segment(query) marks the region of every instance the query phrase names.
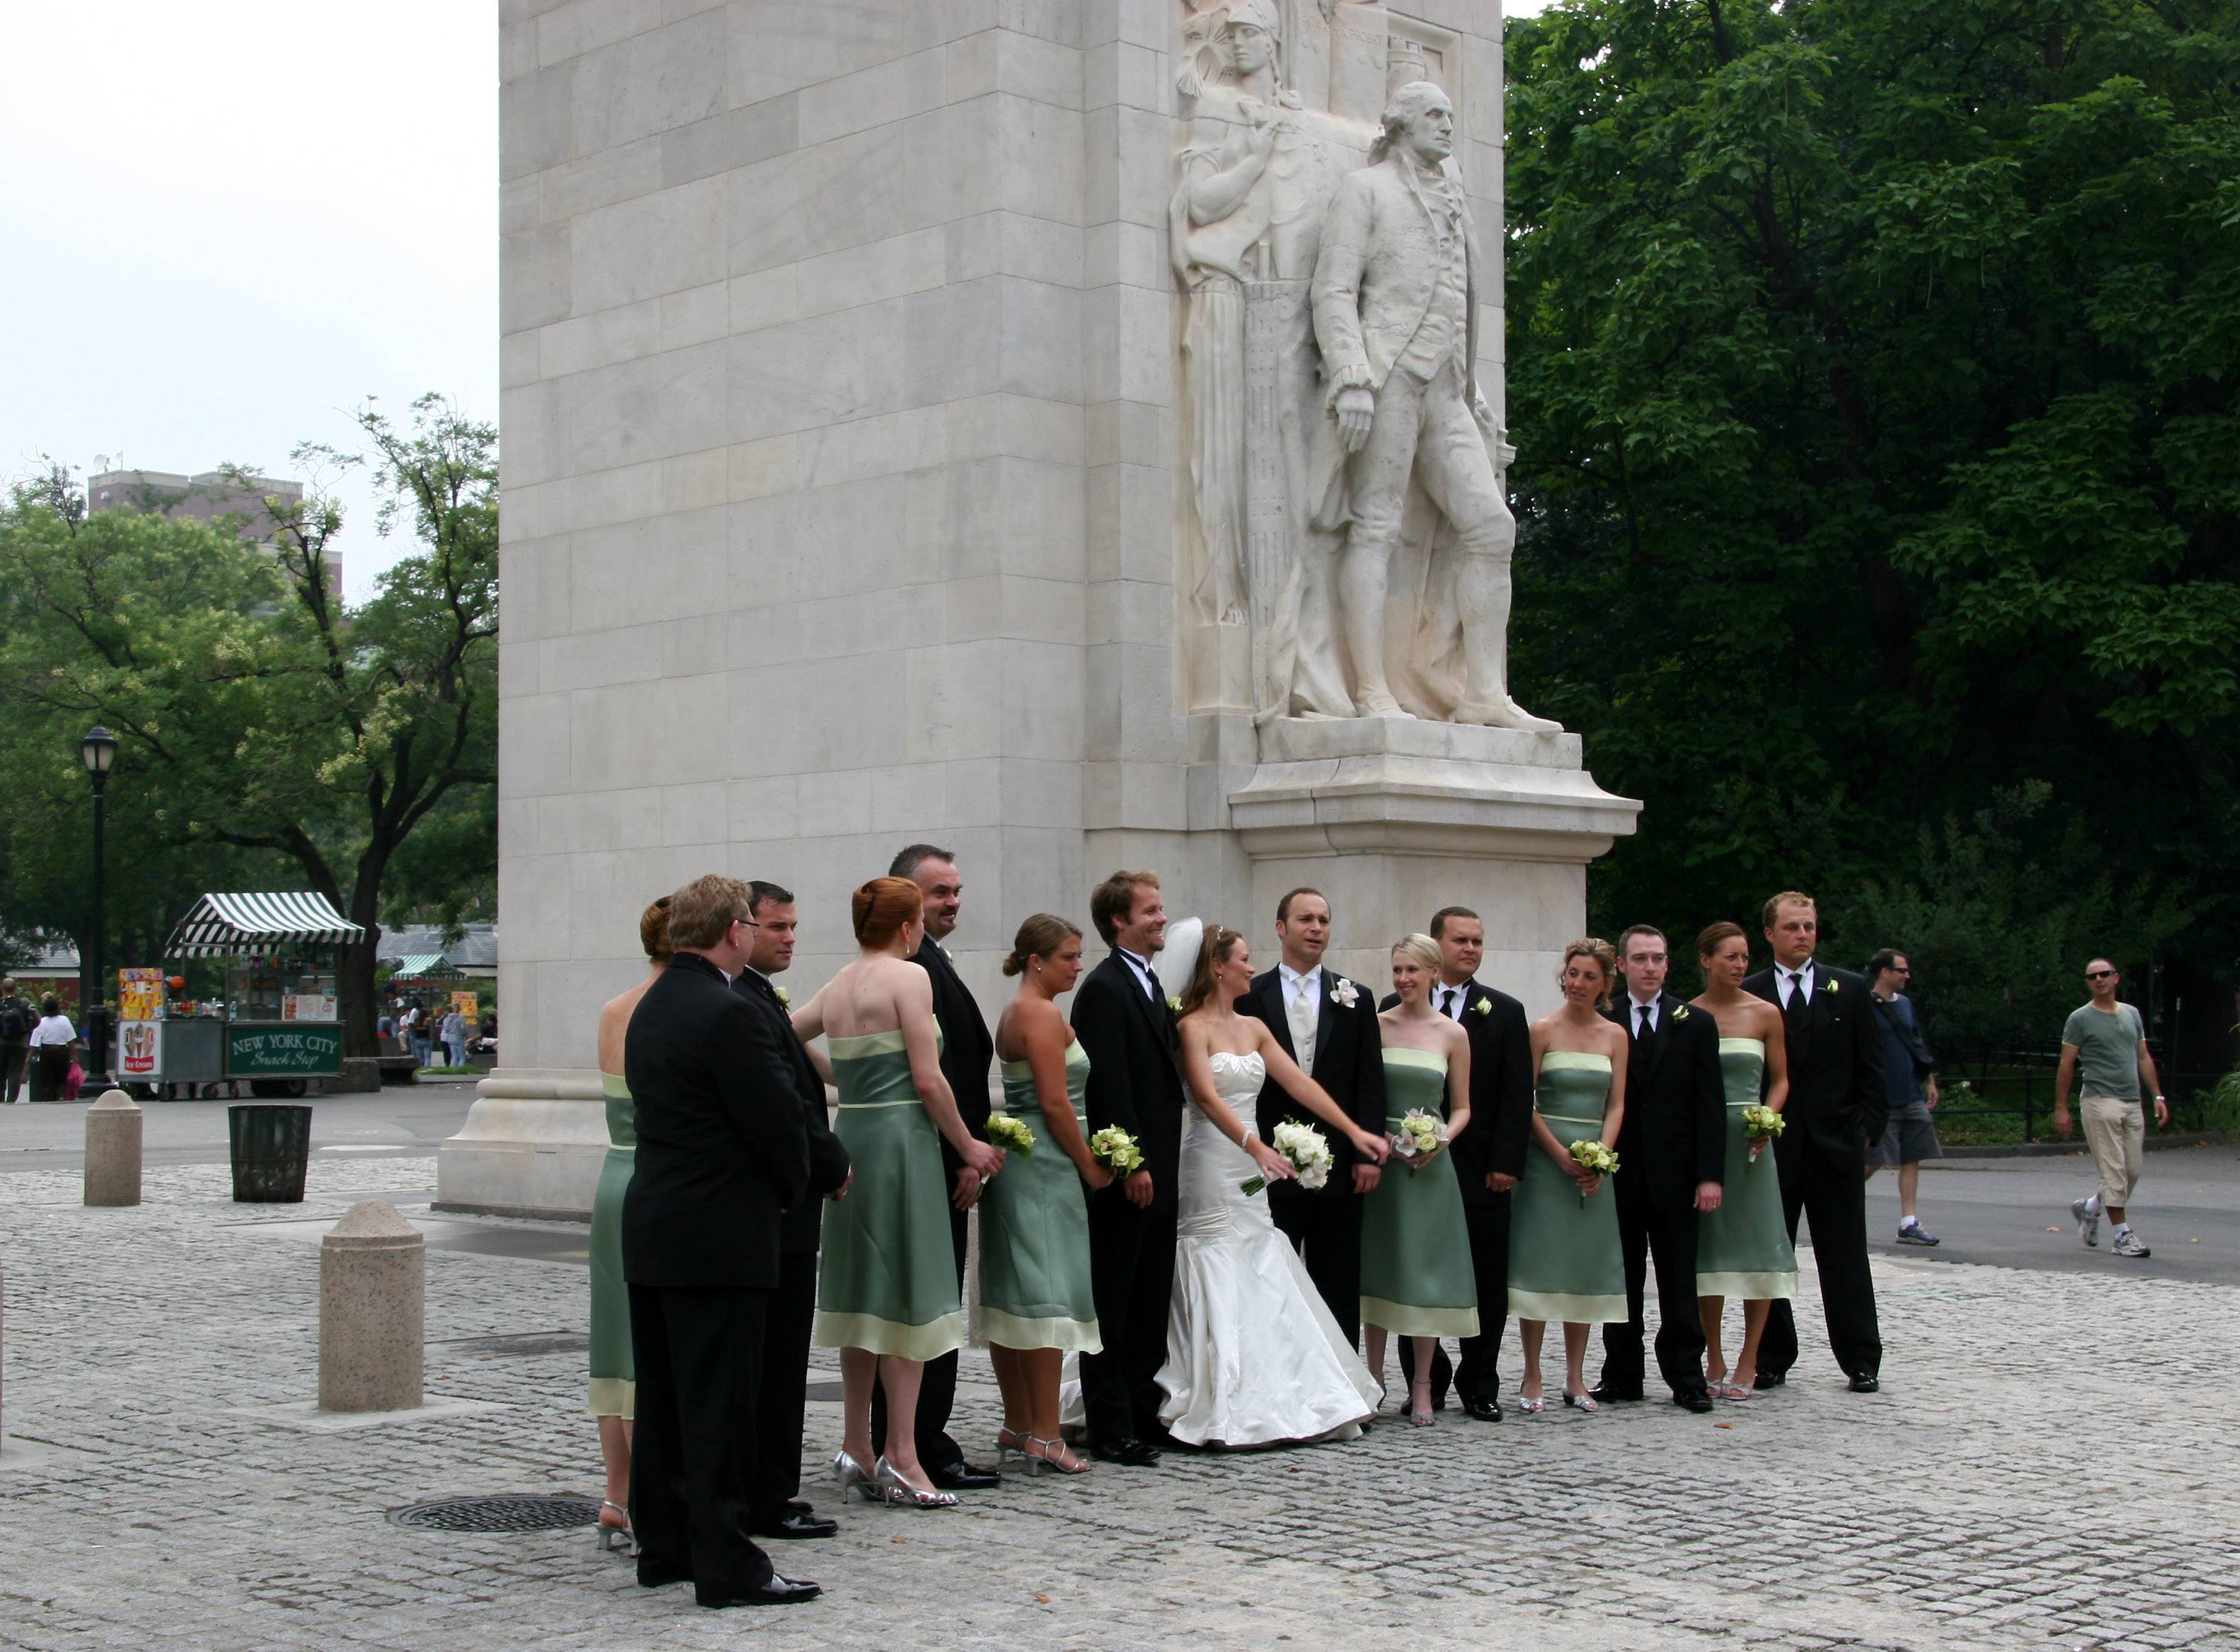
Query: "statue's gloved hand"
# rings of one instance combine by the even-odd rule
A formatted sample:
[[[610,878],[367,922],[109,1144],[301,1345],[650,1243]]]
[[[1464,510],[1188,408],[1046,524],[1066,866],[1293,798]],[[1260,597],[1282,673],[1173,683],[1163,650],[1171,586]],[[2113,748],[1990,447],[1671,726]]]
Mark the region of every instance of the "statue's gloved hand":
[[[1373,419],[1375,408],[1375,392],[1366,386],[1354,386],[1340,390],[1336,397],[1334,407],[1344,448],[1348,453],[1357,452],[1366,442]]]

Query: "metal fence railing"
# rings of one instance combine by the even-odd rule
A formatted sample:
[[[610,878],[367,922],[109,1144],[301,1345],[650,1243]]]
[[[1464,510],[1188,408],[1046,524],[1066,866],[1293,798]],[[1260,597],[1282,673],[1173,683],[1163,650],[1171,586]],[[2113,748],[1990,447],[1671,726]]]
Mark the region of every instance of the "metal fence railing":
[[[1937,1075],[1942,1099],[1934,1116],[1941,1137],[1950,1142],[2026,1142],[2057,1140],[2052,1125],[2056,1078],[2062,1046],[2057,1042],[2042,1048],[1939,1054]],[[2223,1074],[2177,1072],[2158,1064],[2158,1069],[2170,1108],[2170,1132],[2202,1130],[2223,1124],[2210,1096]],[[2082,1129],[2078,1125],[2069,1138],[2082,1145]],[[2148,1122],[2150,1133],[2155,1129],[2150,1106]],[[2072,1088],[2072,1110],[2079,1096]]]

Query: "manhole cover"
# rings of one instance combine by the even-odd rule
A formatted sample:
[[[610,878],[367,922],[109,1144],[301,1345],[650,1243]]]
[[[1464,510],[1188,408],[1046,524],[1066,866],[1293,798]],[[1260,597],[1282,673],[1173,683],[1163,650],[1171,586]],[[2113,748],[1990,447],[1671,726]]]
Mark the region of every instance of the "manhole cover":
[[[391,1524],[411,1529],[480,1533],[503,1533],[559,1529],[596,1525],[600,1504],[597,1499],[571,1495],[510,1494],[435,1501],[390,1511],[387,1517]]]
[[[843,1383],[827,1381],[806,1383],[803,1396],[806,1401],[818,1402],[840,1402],[843,1401]]]

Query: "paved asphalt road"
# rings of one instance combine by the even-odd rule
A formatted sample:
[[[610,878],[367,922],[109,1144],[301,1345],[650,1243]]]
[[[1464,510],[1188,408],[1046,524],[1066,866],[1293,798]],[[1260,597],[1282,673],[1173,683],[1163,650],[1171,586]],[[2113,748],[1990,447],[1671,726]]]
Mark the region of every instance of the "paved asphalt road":
[[[2097,1250],[2081,1245],[2067,1207],[2095,1185],[2090,1157],[1947,1160],[1924,1168],[1919,1202],[1923,1224],[1943,1242],[1935,1249],[1896,1244],[1897,1196],[1893,1175],[1882,1172],[1869,1183],[1868,1214],[1877,1250],[1916,1260],[1966,1262],[2035,1269],[2150,1272],[2163,1278],[2240,1284],[2240,1146],[2223,1145],[2152,1151],[2132,1216],[2155,1254],[2143,1262],[2113,1257],[2105,1228]],[[313,1149],[324,1156],[428,1160],[427,1194],[432,1196],[437,1145],[456,1131],[473,1097],[470,1082],[441,1080],[314,1102]],[[0,1172],[73,1169],[82,1162],[83,1106],[43,1104],[0,1109]],[[150,1167],[226,1162],[225,1102],[155,1102],[143,1107],[144,1159]],[[503,1235],[470,1221],[447,1223],[430,1239],[440,1248],[487,1249],[556,1261],[582,1259],[581,1236],[559,1231],[540,1244],[511,1223]]]

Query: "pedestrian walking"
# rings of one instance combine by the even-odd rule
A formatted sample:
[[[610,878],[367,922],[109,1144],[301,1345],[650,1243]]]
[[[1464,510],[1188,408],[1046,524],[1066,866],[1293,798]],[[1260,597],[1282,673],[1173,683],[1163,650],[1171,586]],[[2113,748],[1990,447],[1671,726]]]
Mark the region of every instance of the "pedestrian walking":
[[[41,1001],[41,1018],[29,1035],[28,1044],[31,1057],[31,1098],[35,1102],[65,1100],[73,1049],[78,1036],[70,1019],[62,1013],[57,996],[49,992]]]
[[[2129,1208],[2143,1169],[2144,1122],[2141,1084],[2143,1079],[2156,1108],[2157,1128],[2168,1127],[2169,1111],[2138,1011],[2116,996],[2122,978],[2110,960],[2097,957],[2088,963],[2085,977],[2090,998],[2068,1017],[2063,1036],[2063,1050],[2055,1083],[2054,1129],[2064,1140],[2072,1133],[2070,1090],[2081,1074],[2083,1130],[2100,1178],[2098,1190],[2070,1206],[2083,1243],[2097,1247],[2103,1215],[2114,1223],[2113,1251],[2118,1256],[2144,1258],[2151,1254],[2128,1219]]]
[[[455,1005],[443,1016],[440,1029],[441,1040],[449,1053],[449,1062],[451,1067],[463,1069],[467,1065],[466,1042],[467,1039],[466,1025],[463,1016]]]
[[[1896,1167],[1901,1209],[1897,1242],[1930,1247],[1942,1242],[1921,1226],[1917,1209],[1920,1162],[1943,1156],[1932,1116],[1939,1100],[1933,1054],[1920,1032],[1915,1007],[1903,992],[1912,976],[1907,955],[1886,947],[1874,955],[1868,966],[1883,1048],[1889,1122],[1882,1138],[1870,1152],[1865,1174],[1870,1181],[1880,1169]]]
[[[406,1029],[416,1066],[424,1068],[432,1065],[433,1041],[426,1008],[415,1000],[406,1012]]]
[[[38,1018],[30,1003],[21,996],[12,977],[0,978],[0,1104],[14,1104],[28,1101],[23,1084],[29,1058],[30,1037]]]

